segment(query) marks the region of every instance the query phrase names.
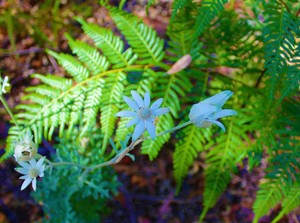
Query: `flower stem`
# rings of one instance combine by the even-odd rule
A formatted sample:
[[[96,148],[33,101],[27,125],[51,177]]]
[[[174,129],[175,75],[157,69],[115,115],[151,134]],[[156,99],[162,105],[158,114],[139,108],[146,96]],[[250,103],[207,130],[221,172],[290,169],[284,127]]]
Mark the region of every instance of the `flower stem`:
[[[191,121],[188,121],[180,125],[176,126],[175,127],[160,133],[156,136],[159,136],[164,135],[164,134],[175,131],[184,127],[192,123]],[[145,138],[147,139],[150,137]]]
[[[0,95],[0,99],[6,110],[12,119],[14,123],[18,128],[19,126],[13,114],[6,101],[2,95]]]
[[[118,153],[117,152],[116,156],[107,161],[91,167],[81,165],[76,163],[68,162],[63,162],[53,163],[50,161],[46,159],[46,161],[49,165],[53,167],[58,166],[65,165],[76,166],[80,168],[84,169],[83,173],[81,174],[80,179],[82,180],[85,175],[97,169],[107,166],[116,164],[120,162],[130,151],[134,149],[135,146],[146,140],[150,139],[150,137],[145,137],[147,138],[141,138],[132,142],[131,143],[130,145]],[[160,133],[156,136],[160,136],[170,132],[172,132],[182,128],[192,123],[190,122],[192,121],[187,121],[187,122],[163,132]]]

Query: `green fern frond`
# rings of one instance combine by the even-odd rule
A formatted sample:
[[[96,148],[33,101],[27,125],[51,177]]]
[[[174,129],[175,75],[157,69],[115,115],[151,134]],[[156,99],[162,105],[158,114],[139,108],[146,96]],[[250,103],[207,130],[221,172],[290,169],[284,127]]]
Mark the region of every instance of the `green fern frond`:
[[[128,66],[132,64],[136,61],[137,57],[137,54],[133,53],[133,52],[132,48],[128,48],[125,52],[124,49],[124,43],[121,39],[120,37],[114,35],[112,31],[111,30],[100,27],[98,25],[94,24],[87,23],[81,19],[77,19],[80,23],[81,24],[83,29],[88,36],[94,41],[96,46],[100,49],[108,60],[113,66],[114,70],[115,69]]]
[[[264,180],[265,182],[261,184],[259,189],[257,193],[256,200],[253,206],[253,208],[255,215],[253,222],[256,223],[259,219],[265,215],[273,208],[284,199],[289,192],[291,187],[298,182],[299,178],[298,168],[300,155],[299,148],[299,140],[292,140],[287,139],[279,146],[274,148],[272,153],[272,157],[268,160],[270,165],[267,170],[267,174]]]
[[[62,91],[66,90],[70,87],[71,87],[73,83],[72,79],[70,79],[58,76],[52,75],[50,75],[32,74],[31,77],[34,78],[40,79],[42,82],[52,87]],[[33,88],[28,88],[31,89]]]
[[[231,179],[231,173],[236,172],[236,164],[238,163],[245,157],[247,153],[245,145],[245,141],[248,142],[248,137],[245,131],[241,131],[241,127],[245,123],[243,117],[242,111],[238,111],[239,118],[232,118],[225,133],[223,133],[217,138],[216,142],[211,141],[211,143],[208,143],[207,147],[212,147],[206,157],[206,162],[207,166],[205,170],[205,188],[203,198],[204,209],[200,217],[200,221],[202,221],[211,207],[213,207],[218,200],[221,194],[223,193]]]
[[[167,51],[172,54],[172,57],[168,58],[169,59],[174,61],[178,59],[187,54],[190,54],[195,59],[198,55],[202,44],[194,41],[194,37],[193,36],[194,32],[192,28],[192,25],[190,21],[178,21],[176,20],[172,25],[168,26],[167,33],[170,39],[170,41],[168,41],[168,46]]]
[[[282,192],[279,186],[280,185],[282,185],[283,181],[279,178],[276,180],[274,180],[261,184],[258,192],[257,193],[255,202],[253,206],[253,211],[254,209],[255,216],[253,220],[253,223],[257,223],[259,219],[260,218],[265,215],[278,203],[282,200],[283,196]]]
[[[70,55],[61,53],[59,54],[53,51],[49,50],[47,50],[47,54],[48,53],[55,58],[56,58],[61,66],[66,69],[67,72],[73,77],[76,82],[80,82],[84,80],[90,76],[90,73],[86,67],[82,65],[79,61]]]
[[[187,77],[183,76],[183,73],[178,73],[163,77],[158,79],[158,87],[159,91],[153,93],[152,95],[157,98],[163,98],[164,100],[161,106],[169,108],[171,114],[167,114],[160,118],[157,123],[156,128],[158,133],[165,131],[174,127],[174,121],[173,117],[177,119],[178,113],[181,109],[180,104],[180,97],[182,97],[191,89],[191,85]],[[143,142],[141,150],[143,154],[148,154],[150,161],[157,157],[158,153],[162,147],[165,142],[170,138],[170,132],[159,137],[154,140],[147,140]]]
[[[174,22],[174,20],[178,12],[186,6],[189,2],[189,0],[174,0],[172,4],[172,13],[170,21],[170,23]]]
[[[156,32],[151,28],[147,26],[143,23],[135,16],[118,10],[114,8],[110,8],[110,14],[113,20],[132,48],[134,52],[138,55],[139,60],[136,61],[136,63],[141,64],[158,64],[164,57],[164,41],[158,37]]]
[[[93,75],[96,75],[102,72],[107,70],[109,66],[109,64],[105,57],[101,56],[101,54],[93,47],[84,42],[78,41],[79,40],[74,41],[70,36],[66,34],[66,37],[72,50],[74,54],[76,54],[78,58],[90,71]]]
[[[199,128],[194,125],[189,125],[181,131],[178,135],[180,138],[175,145],[175,151],[173,154],[173,166],[175,179],[177,183],[176,191],[177,195],[179,191],[182,184],[183,178],[187,175],[189,167],[191,166],[195,159],[198,155],[198,153],[204,150],[204,143],[211,137],[211,133],[210,129]]]
[[[93,126],[96,122],[96,118],[98,114],[101,103],[101,100],[104,83],[104,80],[100,79],[94,82],[92,88],[87,94],[84,106],[83,116],[82,118],[84,125],[82,129],[79,137],[82,137],[89,128]]]
[[[205,0],[201,2],[201,7],[199,8],[194,27],[195,33],[195,37],[196,37],[200,36],[203,32],[209,25],[212,21],[220,12],[224,10],[224,5],[229,1],[227,0]]]
[[[103,154],[105,150],[108,143],[109,138],[111,137],[114,131],[115,127],[115,123],[117,118],[115,115],[120,109],[120,101],[122,101],[122,96],[124,91],[125,85],[126,76],[124,72],[119,72],[115,74],[110,76],[105,79],[106,82],[104,86],[103,93],[101,111],[101,131],[104,136],[102,146],[102,154]]]
[[[282,202],[282,209],[278,215],[272,222],[272,223],[276,223],[277,222],[285,215],[289,213],[300,206],[300,186],[299,182],[298,182],[293,185],[292,185]]]
[[[297,33],[299,28],[296,24],[292,15],[286,11],[281,10],[280,12],[278,8],[270,6],[267,11],[271,16],[266,20],[266,25],[263,30],[265,49],[265,68],[267,69],[266,73],[270,79],[270,94],[271,98],[273,98],[276,87],[281,77],[286,71],[289,62],[293,56],[296,42],[295,41],[295,33]]]

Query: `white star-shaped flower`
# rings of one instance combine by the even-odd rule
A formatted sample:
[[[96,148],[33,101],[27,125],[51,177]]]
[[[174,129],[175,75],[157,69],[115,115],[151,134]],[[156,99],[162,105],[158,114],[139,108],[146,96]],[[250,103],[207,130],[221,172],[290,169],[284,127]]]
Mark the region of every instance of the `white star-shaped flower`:
[[[44,171],[45,167],[43,164],[45,157],[43,157],[39,159],[37,163],[35,159],[32,159],[28,162],[30,163],[24,162],[19,162],[19,164],[23,167],[19,168],[15,168],[16,171],[24,175],[25,176],[22,176],[18,179],[23,179],[24,181],[21,187],[21,190],[23,190],[31,183],[34,190],[35,192],[36,188],[36,179],[39,175],[39,177],[43,177],[44,175]]]
[[[132,137],[134,141],[139,138],[146,129],[149,133],[151,138],[155,139],[156,135],[155,130],[155,126],[154,122],[156,117],[165,114],[169,112],[169,108],[159,108],[163,101],[163,99],[161,98],[157,100],[150,106],[150,96],[149,92],[145,92],[144,99],[135,91],[131,91],[131,94],[134,100],[133,100],[128,97],[124,96],[123,99],[134,111],[122,111],[117,113],[116,116],[125,117],[135,117],[127,123],[126,127],[129,127],[133,125],[136,125],[134,132]]]

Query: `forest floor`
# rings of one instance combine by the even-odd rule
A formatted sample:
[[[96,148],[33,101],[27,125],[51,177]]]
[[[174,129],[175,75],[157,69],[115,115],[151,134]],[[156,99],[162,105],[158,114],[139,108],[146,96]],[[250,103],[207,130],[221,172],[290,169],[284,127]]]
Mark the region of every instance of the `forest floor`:
[[[132,223],[137,222],[141,223],[160,222],[196,222],[202,210],[202,198],[204,182],[203,168],[205,164],[201,156],[197,159],[183,183],[182,189],[178,196],[175,196],[175,184],[172,171],[172,152],[174,148],[173,143],[168,143],[158,157],[151,163],[145,155],[141,155],[138,148],[134,152],[136,159],[133,163],[128,157],[113,167],[118,174],[118,178],[122,185],[119,189],[119,195],[107,203],[113,212],[102,221],[108,223],[128,222]],[[9,5],[9,1],[0,1],[0,14],[11,11],[15,23],[11,35],[5,24],[0,22],[0,68],[2,75],[9,76],[12,87],[10,94],[5,95],[10,107],[14,109],[19,102],[26,86],[37,84],[29,76],[33,73],[57,73],[62,72],[56,63],[45,52],[46,48],[62,51],[69,52],[63,32],[68,32],[75,38],[85,38],[81,35],[80,26],[71,19],[81,8],[88,8],[85,16],[89,22],[96,22],[109,28],[113,26],[105,10],[93,1],[78,1],[78,6],[69,5],[73,3],[66,3],[60,7],[61,15],[57,15],[56,23],[49,25],[49,21],[37,21],[33,19],[27,19],[26,15],[38,15],[39,10],[43,10],[40,1],[29,0],[17,1],[16,6]],[[245,159],[243,165],[239,166],[237,174],[232,176],[232,180],[227,189],[223,194],[214,208],[209,211],[205,219],[207,223],[250,223],[254,217],[252,208],[259,182],[263,175],[264,163],[250,171]],[[26,223],[40,220],[44,215],[41,206],[35,203],[30,196],[31,188],[20,192],[21,181],[18,174],[14,170],[16,164],[12,158],[0,164],[0,223]],[[158,4],[150,8],[148,15],[145,11],[144,1],[129,1],[125,9],[140,17],[149,25],[154,27],[163,38],[171,13],[171,1],[160,0]],[[9,126],[9,118],[4,109],[0,105],[0,155],[4,153],[5,140]],[[300,211],[298,210],[281,219],[280,223],[300,223]],[[277,206],[268,216],[262,219],[259,223],[269,223],[278,212],[281,207]],[[30,35],[37,25],[50,41],[41,36]],[[119,2],[111,0],[112,4]],[[45,11],[40,11],[43,16]]]

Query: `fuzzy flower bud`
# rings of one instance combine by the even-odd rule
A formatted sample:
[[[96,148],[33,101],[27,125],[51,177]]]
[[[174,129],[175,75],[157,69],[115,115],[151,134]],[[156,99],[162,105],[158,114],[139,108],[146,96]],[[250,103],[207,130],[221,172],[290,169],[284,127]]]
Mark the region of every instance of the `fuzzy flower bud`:
[[[32,136],[31,133],[27,132],[23,138],[15,144],[14,156],[16,161],[18,162],[23,161],[29,161],[34,158],[34,156],[37,152],[37,148],[35,144],[32,140]]]

